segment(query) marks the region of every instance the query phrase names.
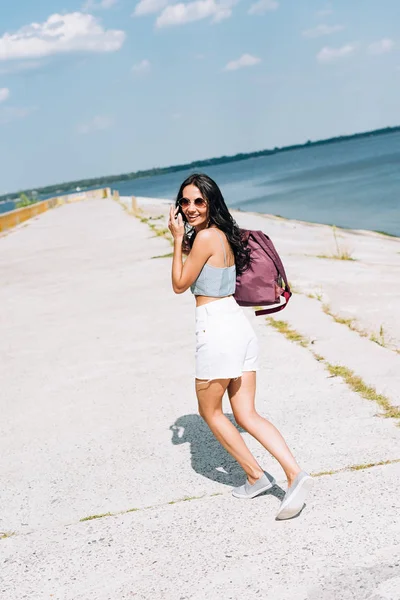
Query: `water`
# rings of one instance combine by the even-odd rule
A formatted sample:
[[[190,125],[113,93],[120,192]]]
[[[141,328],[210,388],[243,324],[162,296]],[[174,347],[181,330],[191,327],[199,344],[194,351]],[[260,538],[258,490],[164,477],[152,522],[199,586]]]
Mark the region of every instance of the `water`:
[[[270,156],[210,167],[203,170],[218,183],[229,207],[278,215],[285,217],[320,223],[333,224],[341,227],[381,231],[400,236],[400,132],[322,146],[307,147]],[[166,198],[174,198],[182,181],[191,171],[175,173],[126,182],[114,183],[112,187],[119,190],[120,194]]]
[[[400,132],[320,146],[313,146],[269,156],[205,168],[204,171],[218,183],[229,207],[249,211],[254,211],[307,221],[331,224],[348,228],[377,230],[400,236]],[[147,196],[173,199],[182,181],[192,170],[128,181],[114,182],[109,186],[119,191],[121,195]]]

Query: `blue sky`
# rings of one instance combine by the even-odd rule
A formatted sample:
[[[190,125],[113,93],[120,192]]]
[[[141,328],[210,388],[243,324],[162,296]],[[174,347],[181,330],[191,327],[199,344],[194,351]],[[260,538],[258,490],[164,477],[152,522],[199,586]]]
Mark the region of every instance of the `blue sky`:
[[[400,0],[222,0],[140,0],[42,0],[40,4],[25,0],[1,4],[0,15],[0,193],[83,178],[107,175],[290,144],[400,124]]]

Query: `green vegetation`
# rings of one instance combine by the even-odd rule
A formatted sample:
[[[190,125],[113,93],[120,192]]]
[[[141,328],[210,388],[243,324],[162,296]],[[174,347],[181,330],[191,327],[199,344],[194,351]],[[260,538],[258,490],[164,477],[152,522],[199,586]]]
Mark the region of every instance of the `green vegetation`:
[[[381,324],[380,329],[378,334],[372,333],[370,336],[370,340],[374,342],[383,347],[386,347],[385,339],[385,335],[383,325],[382,326]]]
[[[336,227],[337,226],[333,225],[333,234],[335,242],[336,249],[336,253],[329,255],[317,255],[318,258],[331,259],[342,260],[353,261],[357,260],[352,257],[352,252],[347,249],[340,246],[337,237],[336,231]]]
[[[387,460],[381,461],[374,463],[367,463],[363,464],[353,465],[339,469],[333,470],[323,471],[316,473],[312,473],[312,477],[320,477],[329,475],[333,475],[341,473],[348,471],[356,471],[368,469],[379,466],[383,466],[392,464],[396,464],[400,462],[400,459],[395,459],[391,460]]]
[[[355,318],[344,318],[337,315],[332,312],[328,304],[323,304],[322,308],[324,313],[333,318],[336,323],[346,325],[349,329],[358,333],[363,337],[367,337],[366,333],[355,325]]]
[[[397,238],[400,237],[396,235],[385,231],[376,230],[372,230],[379,234],[388,237]]]
[[[400,131],[400,126],[396,127],[390,127],[351,135],[341,136],[315,141],[308,141],[304,144],[298,144],[280,148],[266,149],[249,153],[239,153],[235,155],[219,157],[166,167],[143,170],[128,173],[74,181],[44,187],[37,190],[40,195],[59,195],[74,192],[78,186],[83,190],[96,187],[108,186],[115,182],[129,181],[143,177],[148,177],[187,170],[201,169],[216,165],[236,162],[259,157],[272,155],[283,152],[316,146],[338,143],[350,140],[372,137],[394,133]],[[19,193],[0,196],[0,200],[11,200],[17,198]],[[24,192],[30,194],[30,190]]]
[[[311,299],[315,299],[319,301],[320,302],[322,302],[323,298],[323,296],[322,291],[318,292],[312,293],[307,294],[307,297]]]
[[[83,522],[97,519],[109,516],[113,516],[111,512],[106,513],[100,514],[99,514],[86,517],[80,519],[80,522]]]
[[[337,315],[332,312],[328,304],[323,304],[322,308],[325,314],[329,315],[333,318],[336,323],[345,325],[351,330],[357,333],[362,337],[368,337],[372,341],[383,347],[400,354],[400,349],[394,347],[388,343],[385,337],[385,331],[383,325],[381,325],[378,333],[369,333],[358,326],[354,318],[344,318]],[[314,297],[313,295],[309,295],[309,297]]]
[[[0,539],[3,539],[11,537],[15,535],[15,532],[0,532]]]
[[[291,341],[295,342],[304,347],[308,347],[309,343],[302,335],[293,329],[289,327],[288,323],[282,320],[277,320],[271,317],[267,319],[267,320],[270,325],[276,329],[281,333],[285,335],[285,337]]]
[[[28,206],[37,202],[36,198],[28,197],[26,193],[21,193],[19,196],[20,200],[16,203],[15,207],[16,209],[21,208]]]
[[[351,389],[366,399],[374,401],[382,408],[384,412],[383,416],[387,418],[400,418],[400,408],[392,406],[388,398],[382,394],[378,394],[375,388],[366,384],[360,377],[355,375],[353,371],[342,365],[333,365],[325,361],[325,365],[332,376],[341,377]]]
[[[377,403],[383,410],[383,417],[390,418],[400,419],[400,407],[392,405],[387,397],[377,392],[375,388],[366,384],[363,380],[347,367],[342,365],[333,365],[327,361],[324,357],[312,351],[309,347],[309,343],[304,336],[290,327],[288,323],[282,320],[278,321],[270,317],[266,321],[281,333],[288,339],[302,346],[310,349],[313,355],[318,361],[323,363],[325,367],[333,377],[341,377],[346,384],[354,391],[366,399]]]

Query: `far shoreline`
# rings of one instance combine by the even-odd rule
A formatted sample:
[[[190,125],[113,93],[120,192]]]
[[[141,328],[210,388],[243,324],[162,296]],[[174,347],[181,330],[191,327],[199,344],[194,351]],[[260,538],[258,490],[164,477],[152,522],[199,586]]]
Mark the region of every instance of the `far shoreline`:
[[[384,128],[336,136],[312,141],[308,140],[304,143],[292,144],[285,146],[259,150],[248,152],[196,160],[189,163],[185,163],[163,167],[157,167],[113,175],[101,176],[43,186],[37,186],[0,195],[0,201],[12,201],[18,198],[20,194],[31,195],[34,191],[40,199],[46,199],[45,196],[57,195],[73,193],[78,186],[83,192],[96,187],[110,187],[114,184],[126,181],[172,173],[192,169],[205,168],[218,165],[239,162],[257,158],[272,156],[276,154],[311,148],[318,146],[330,145],[345,142],[349,142],[365,138],[382,136],[400,133],[400,126],[389,126]]]
[[[264,218],[268,218],[315,227],[320,227],[335,228],[349,233],[378,236],[395,240],[400,240],[400,235],[392,234],[384,231],[368,229],[348,227],[314,221],[308,221],[277,215],[270,213],[264,213],[256,211],[248,211],[235,208],[231,208],[228,206],[230,213],[240,213]],[[137,196],[136,198],[140,209],[142,203],[144,208],[147,206],[157,207],[158,206],[170,205],[174,202],[164,198],[160,198]],[[130,201],[131,196],[121,196],[120,199],[125,204],[124,199]]]

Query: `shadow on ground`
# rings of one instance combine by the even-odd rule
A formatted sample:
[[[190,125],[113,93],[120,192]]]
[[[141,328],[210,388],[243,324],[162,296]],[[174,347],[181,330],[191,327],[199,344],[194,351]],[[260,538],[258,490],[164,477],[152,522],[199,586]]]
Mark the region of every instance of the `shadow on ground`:
[[[241,467],[221,445],[216,439],[203,419],[197,414],[180,416],[170,428],[173,434],[171,440],[174,445],[178,445],[186,443],[190,444],[191,456],[191,465],[195,472],[213,481],[233,487],[243,484],[246,479],[245,475]],[[284,495],[284,491],[277,485],[258,497],[270,494],[281,500]],[[238,426],[232,414],[224,414],[238,430],[242,434],[244,430]]]

